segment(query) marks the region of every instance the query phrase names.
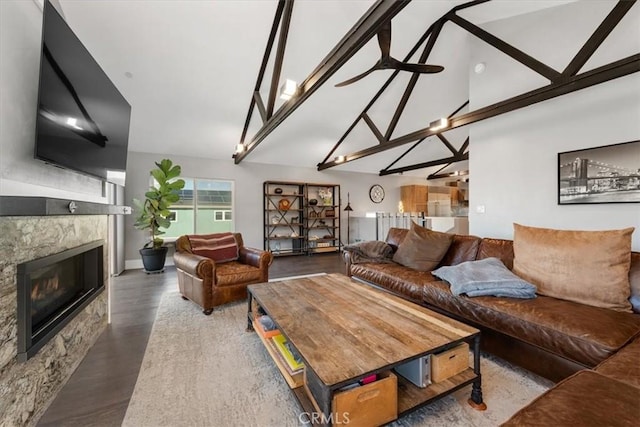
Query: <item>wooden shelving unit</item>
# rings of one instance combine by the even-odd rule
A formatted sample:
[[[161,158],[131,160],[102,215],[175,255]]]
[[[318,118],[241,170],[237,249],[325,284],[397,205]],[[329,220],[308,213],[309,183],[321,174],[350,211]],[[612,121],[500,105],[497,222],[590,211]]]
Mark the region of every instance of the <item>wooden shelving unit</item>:
[[[306,234],[304,228],[304,184],[299,183],[268,181],[263,184],[264,234],[264,249],[272,252],[274,256],[295,255],[301,255],[306,253],[305,245]]]
[[[267,181],[263,183],[264,204],[264,249],[269,250],[276,256],[309,254],[327,252],[338,252],[341,246],[340,233],[340,217],[341,211],[340,186],[333,184],[323,184],[277,181]]]

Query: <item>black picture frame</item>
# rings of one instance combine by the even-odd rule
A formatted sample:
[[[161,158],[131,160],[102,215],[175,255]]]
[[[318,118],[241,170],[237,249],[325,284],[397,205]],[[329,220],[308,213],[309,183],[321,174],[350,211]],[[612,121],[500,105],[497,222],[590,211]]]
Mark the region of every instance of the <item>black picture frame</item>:
[[[557,197],[558,205],[618,203],[640,203],[640,139],[626,142],[558,153],[558,184]]]

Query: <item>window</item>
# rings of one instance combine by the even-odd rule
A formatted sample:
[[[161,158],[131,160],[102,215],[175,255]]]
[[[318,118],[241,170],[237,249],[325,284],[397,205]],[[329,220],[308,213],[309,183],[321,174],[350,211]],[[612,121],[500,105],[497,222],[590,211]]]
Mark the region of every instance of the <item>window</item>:
[[[232,219],[231,210],[218,210],[214,211],[214,221],[231,221]]]
[[[164,238],[176,238],[182,235],[193,234],[204,234],[234,231],[233,214],[233,181],[198,179],[181,177],[185,180],[185,186],[180,192],[180,201],[171,206],[171,210],[175,219],[171,218],[171,226],[165,230]]]

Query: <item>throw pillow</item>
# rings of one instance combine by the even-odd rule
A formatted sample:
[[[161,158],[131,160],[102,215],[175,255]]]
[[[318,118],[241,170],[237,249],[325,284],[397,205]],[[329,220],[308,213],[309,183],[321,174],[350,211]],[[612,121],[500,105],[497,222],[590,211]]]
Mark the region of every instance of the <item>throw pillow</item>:
[[[630,290],[629,274],[631,253],[631,238],[634,228],[628,228],[620,230],[592,231],[559,230],[530,227],[514,224],[514,273],[537,286],[538,294],[619,311],[630,312],[632,307],[629,302]]]
[[[449,248],[453,239],[453,235],[434,231],[427,229],[412,222],[412,226],[405,238],[400,244],[393,257],[393,261],[404,266],[420,271],[431,271],[439,264]]]
[[[482,260],[465,262],[452,266],[443,266],[433,271],[433,275],[448,282],[453,295],[467,294],[469,297],[484,296],[509,297],[516,298],[536,298],[536,287],[512,273],[498,258],[491,257]]]
[[[233,233],[216,233],[205,235],[188,235],[193,253],[202,256],[209,258],[217,262],[225,262],[237,260],[239,256],[239,250],[237,242]]]

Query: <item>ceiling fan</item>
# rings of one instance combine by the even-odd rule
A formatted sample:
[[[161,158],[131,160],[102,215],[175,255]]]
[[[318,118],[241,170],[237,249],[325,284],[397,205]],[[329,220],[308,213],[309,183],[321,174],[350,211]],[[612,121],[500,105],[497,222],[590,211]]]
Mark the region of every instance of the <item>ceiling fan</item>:
[[[402,62],[390,56],[391,32],[391,21],[387,21],[377,34],[377,37],[381,52],[381,57],[372,68],[352,78],[335,85],[337,87],[345,86],[353,83],[367,76],[372,72],[377,70],[392,69],[400,70],[415,73],[438,73],[444,70],[444,67],[436,65],[409,63]]]

